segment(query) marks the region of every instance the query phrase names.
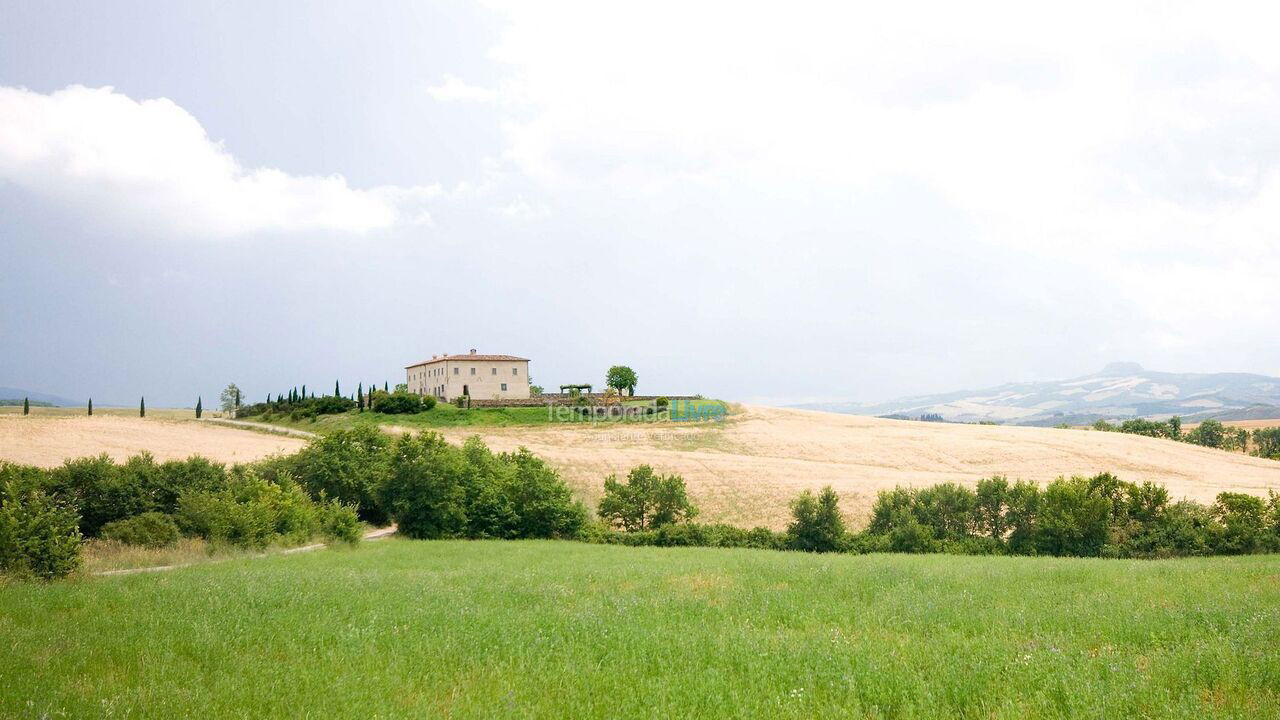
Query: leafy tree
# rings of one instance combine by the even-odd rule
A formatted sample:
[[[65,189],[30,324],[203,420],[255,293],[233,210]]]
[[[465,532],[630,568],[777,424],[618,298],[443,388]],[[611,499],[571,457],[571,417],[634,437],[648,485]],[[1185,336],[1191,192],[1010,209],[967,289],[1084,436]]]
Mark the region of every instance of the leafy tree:
[[[634,395],[635,388],[638,383],[638,379],[636,373],[630,367],[624,366],[616,365],[609,368],[606,374],[606,386],[615,389],[620,393],[625,390],[630,395]]]
[[[1186,434],[1185,439],[1188,443],[1214,448],[1223,448],[1227,438],[1227,430],[1221,422],[1215,419],[1207,419],[1202,422],[1192,431]]]
[[[1098,556],[1107,539],[1108,521],[1112,511],[1112,502],[1107,498],[1090,492],[1090,480],[1077,476],[1070,479],[1060,478],[1050,483],[1040,495],[1036,520],[1035,545],[1039,552],[1053,555]]]
[[[791,502],[792,520],[787,529],[787,543],[793,549],[814,552],[835,552],[843,549],[846,542],[846,528],[838,506],[838,496],[831,487],[827,485],[816,498],[810,490],[806,490]]]
[[[919,490],[915,496],[915,517],[920,524],[931,529],[938,540],[958,540],[969,535],[975,525],[975,515],[976,499],[974,492],[955,483],[942,483]]]
[[[379,491],[381,505],[397,523],[399,531],[412,538],[438,538],[459,536],[466,530],[465,485],[469,469],[461,453],[450,445],[438,433],[422,433],[416,436],[404,434],[392,441],[387,476]]]
[[[1252,440],[1255,447],[1254,454],[1262,458],[1280,459],[1280,427],[1255,429],[1252,434]]]
[[[1215,518],[1222,526],[1221,534],[1216,540],[1214,551],[1224,554],[1243,554],[1257,551],[1262,543],[1265,526],[1266,506],[1262,498],[1244,493],[1223,492],[1219,494],[1212,509]]]
[[[652,529],[663,525],[684,522],[696,516],[698,511],[688,498],[685,482],[680,475],[658,475],[649,465],[642,465],[630,470],[625,483],[619,482],[614,474],[605,478],[604,495],[598,509],[599,516],[608,522],[629,532]]]
[[[386,472],[386,451],[391,442],[389,436],[373,427],[359,427],[352,429],[335,431],[318,437],[292,458],[294,472],[312,496],[332,498],[344,504],[356,506],[360,519],[376,524],[385,524],[388,515],[377,502],[377,490]]]
[[[199,420],[202,416],[202,398],[198,396],[198,400],[195,409],[195,417]]]
[[[222,392],[220,396],[221,408],[223,412],[232,415],[239,406],[240,388],[234,383],[230,383]]]
[[[1009,484],[1007,478],[1003,476],[979,479],[976,487],[974,517],[976,530],[992,539],[1003,540],[1008,528],[1008,506]]]

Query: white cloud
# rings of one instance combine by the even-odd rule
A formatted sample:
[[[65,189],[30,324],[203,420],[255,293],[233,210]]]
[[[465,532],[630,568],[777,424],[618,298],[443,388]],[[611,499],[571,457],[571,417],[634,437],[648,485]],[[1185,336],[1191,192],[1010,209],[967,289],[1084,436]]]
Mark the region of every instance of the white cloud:
[[[436,100],[442,102],[469,102],[484,103],[493,102],[498,99],[498,93],[494,90],[469,84],[450,74],[441,85],[428,87],[427,92]]]
[[[1208,339],[1251,336],[1275,317],[1273,310],[1231,313],[1280,279],[1280,125],[1267,120],[1280,114],[1280,46],[1266,33],[1280,22],[1280,6],[1252,3],[1074,4],[911,2],[877,4],[800,2],[777,5],[656,0],[640,11],[610,3],[489,1],[505,27],[490,55],[502,72],[506,159],[558,207],[571,202],[585,209],[624,196],[641,209],[618,225],[694,208],[713,208],[725,236],[736,235],[732,258],[769,257],[747,235],[773,226],[734,228],[741,216],[773,220],[814,273],[841,262],[851,245],[946,249],[962,243],[967,256],[990,259],[991,282],[1034,294],[1036,285],[1067,289],[1054,302],[1125,309],[1125,323],[1104,331],[1087,309],[1068,319],[1081,336],[1115,331],[1130,348],[1147,333],[1173,337],[1209,357],[1216,351]],[[928,189],[961,222],[923,236],[909,231],[911,207],[854,232],[840,225],[839,207],[886,200],[874,193],[895,185]],[[982,317],[990,308],[961,297],[948,304],[959,316]],[[805,225],[816,212],[835,221],[797,237],[788,224]]]
[[[271,168],[244,168],[221,144],[210,139],[196,118],[168,99],[135,100],[108,87],[71,86],[47,95],[20,88],[0,87],[0,178],[124,223],[162,233],[224,237],[259,232],[327,231],[362,233],[401,224],[430,222],[425,203],[439,192],[437,187],[391,187],[351,188],[342,176],[296,176]]]

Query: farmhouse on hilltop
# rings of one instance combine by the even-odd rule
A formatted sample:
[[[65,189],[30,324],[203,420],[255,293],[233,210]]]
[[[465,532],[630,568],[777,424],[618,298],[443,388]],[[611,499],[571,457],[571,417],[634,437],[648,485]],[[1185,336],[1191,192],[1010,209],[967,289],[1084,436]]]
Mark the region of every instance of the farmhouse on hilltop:
[[[432,356],[431,359],[406,367],[408,390],[419,395],[432,395],[444,401],[450,401],[464,395],[483,400],[526,399],[530,397],[528,365],[530,359],[509,355],[480,354],[473,348],[466,354]]]

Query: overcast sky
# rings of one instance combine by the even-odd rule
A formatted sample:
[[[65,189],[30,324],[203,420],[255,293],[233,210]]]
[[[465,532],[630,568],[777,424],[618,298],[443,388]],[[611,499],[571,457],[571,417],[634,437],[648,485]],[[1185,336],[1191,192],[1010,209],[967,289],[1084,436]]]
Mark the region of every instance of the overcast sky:
[[[8,1],[0,9],[0,385],[120,402],[190,405],[234,380],[254,399],[297,385],[403,380],[403,366],[443,351],[509,353],[530,357],[536,383],[601,382],[609,364],[636,368],[642,393],[698,393],[746,401],[864,400],[1087,373],[1117,359],[1171,371],[1248,371],[1280,375],[1280,47],[1274,3],[874,3],[671,3],[437,2],[282,3],[56,3]]]

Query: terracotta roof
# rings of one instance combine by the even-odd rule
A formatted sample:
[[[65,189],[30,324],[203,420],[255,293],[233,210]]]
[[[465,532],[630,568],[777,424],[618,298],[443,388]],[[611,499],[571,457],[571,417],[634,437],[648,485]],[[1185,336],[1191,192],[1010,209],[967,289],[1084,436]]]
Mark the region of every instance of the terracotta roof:
[[[439,362],[450,361],[496,362],[529,362],[530,359],[511,355],[489,354],[456,354],[454,355],[444,355],[420,362],[409,366],[405,366],[406,369]]]

